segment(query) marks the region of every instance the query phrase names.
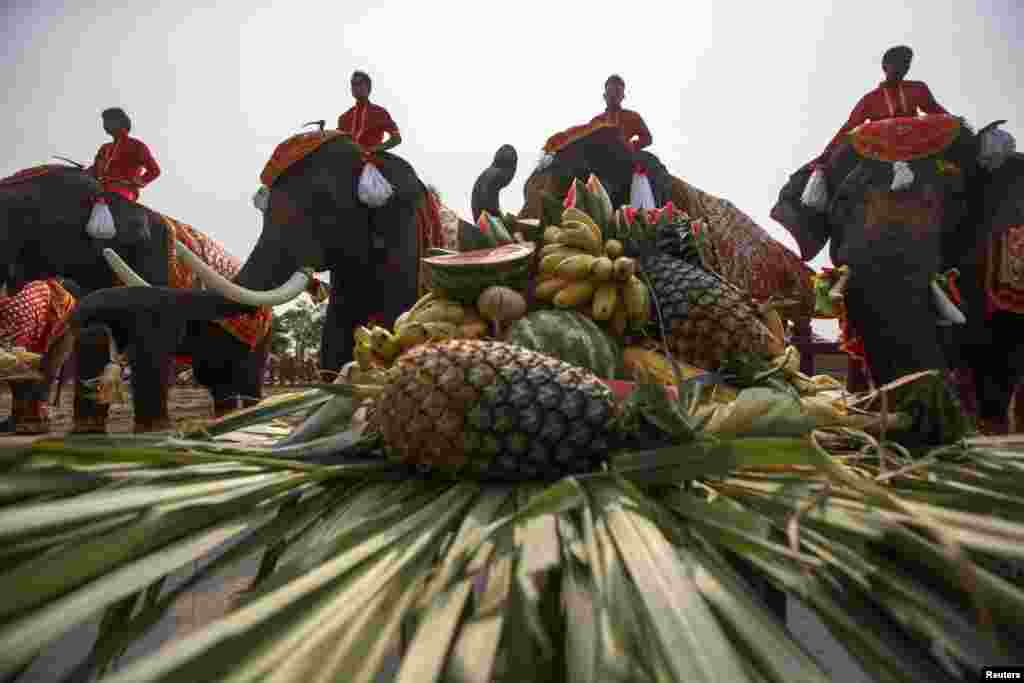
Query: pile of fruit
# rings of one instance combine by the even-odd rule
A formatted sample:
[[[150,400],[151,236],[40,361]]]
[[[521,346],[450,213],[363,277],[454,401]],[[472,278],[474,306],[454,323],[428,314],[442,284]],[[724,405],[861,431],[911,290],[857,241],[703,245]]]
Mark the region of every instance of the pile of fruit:
[[[502,219],[483,212],[467,242],[477,249],[461,252],[438,251],[426,258],[432,290],[396,320],[392,329],[360,327],[356,332],[356,362],[347,375],[353,383],[365,383],[370,376],[383,386],[370,411],[370,427],[381,435],[389,453],[405,462],[496,478],[546,478],[595,469],[622,433],[629,408],[622,400],[624,383],[644,379],[674,386],[678,370],[684,379],[717,369],[736,354],[771,360],[786,350],[770,314],[740,290],[702,267],[689,217],[670,204],[655,210],[614,209],[600,181],[594,175],[585,183],[574,181],[558,210],[547,210],[531,242],[510,230]],[[736,399],[736,391],[724,386],[711,400],[720,402]],[[662,351],[667,347],[674,354],[675,368]]]

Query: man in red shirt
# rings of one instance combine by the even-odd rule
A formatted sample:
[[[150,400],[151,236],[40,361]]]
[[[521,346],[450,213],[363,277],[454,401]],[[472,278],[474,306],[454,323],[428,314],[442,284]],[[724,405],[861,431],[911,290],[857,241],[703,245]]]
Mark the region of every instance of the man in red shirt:
[[[625,86],[621,76],[613,74],[606,80],[604,90],[604,98],[606,102],[606,111],[591,120],[590,125],[603,122],[618,126],[622,133],[626,145],[634,151],[646,148],[652,144],[652,137],[643,119],[637,112],[622,108]]]
[[[351,135],[354,141],[362,147],[368,156],[396,147],[402,140],[399,130],[386,109],[369,101],[372,82],[368,74],[356,70],[351,76],[351,92],[356,101],[355,105],[338,118],[338,130]]]
[[[128,135],[131,129],[131,120],[122,108],[110,108],[102,112],[103,129],[112,137],[113,141],[102,145],[96,155],[94,165],[88,170],[102,183],[104,191],[115,193],[131,201],[137,201],[140,189],[152,183],[162,173],[159,166],[145,143]]]
[[[882,65],[886,78],[879,86],[862,97],[853,110],[847,121],[833,138],[822,154],[810,163],[812,169],[827,165],[831,155],[850,131],[869,120],[874,121],[891,118],[916,116],[919,110],[927,114],[948,114],[946,110],[936,102],[925,82],[904,80],[911,64],[913,53],[909,46],[897,46],[889,49],[883,54]]]

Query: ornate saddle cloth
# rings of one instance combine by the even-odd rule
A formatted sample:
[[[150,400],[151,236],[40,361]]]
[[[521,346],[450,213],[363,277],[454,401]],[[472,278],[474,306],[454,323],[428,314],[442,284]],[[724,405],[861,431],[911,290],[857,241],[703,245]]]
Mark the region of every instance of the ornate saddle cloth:
[[[65,330],[67,320],[76,305],[76,299],[55,278],[29,282],[15,295],[8,297],[0,297],[0,340],[6,345],[23,347],[29,351],[42,354],[46,352],[54,339],[58,338]]]
[[[195,288],[201,283],[191,268],[177,258],[173,240],[178,239],[202,260],[226,278],[233,278],[241,268],[241,262],[225,250],[223,246],[208,236],[190,226],[168,216],[160,214],[168,228],[168,255],[170,286],[177,288]],[[252,349],[269,332],[272,320],[272,309],[268,307],[258,307],[254,313],[242,314],[215,321],[220,326]]]
[[[887,162],[909,161],[939,154],[950,146],[957,138],[961,129],[961,123],[958,118],[943,114],[914,117],[898,117],[865,123],[850,132],[849,139],[856,152],[864,158]]]
[[[989,312],[1003,310],[1024,315],[1024,225],[1019,225],[1011,228],[1003,235],[990,240],[985,260],[985,287],[988,298]]]
[[[60,170],[65,170],[73,167],[62,164],[45,164],[20,170],[13,174],[4,178],[0,179],[0,186],[17,184]]]
[[[278,177],[293,164],[304,158],[327,142],[338,137],[349,137],[335,130],[325,130],[300,133],[287,139],[278,145],[275,149],[260,175],[260,179],[263,185],[271,187]]]
[[[567,146],[590,135],[599,130],[607,128],[614,128],[616,125],[604,120],[598,120],[585,124],[574,126],[553,135],[547,140],[543,148],[543,151],[550,154],[555,154],[562,149]]]

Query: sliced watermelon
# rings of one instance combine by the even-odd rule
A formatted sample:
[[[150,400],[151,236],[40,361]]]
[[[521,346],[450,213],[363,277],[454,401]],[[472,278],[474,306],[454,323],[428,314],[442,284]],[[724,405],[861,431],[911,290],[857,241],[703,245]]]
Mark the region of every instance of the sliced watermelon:
[[[506,286],[519,291],[525,291],[529,281],[531,258],[536,248],[534,242],[515,243],[484,249],[424,258],[423,262],[429,266],[431,286],[449,298],[468,304],[474,304],[483,290],[494,285]]]

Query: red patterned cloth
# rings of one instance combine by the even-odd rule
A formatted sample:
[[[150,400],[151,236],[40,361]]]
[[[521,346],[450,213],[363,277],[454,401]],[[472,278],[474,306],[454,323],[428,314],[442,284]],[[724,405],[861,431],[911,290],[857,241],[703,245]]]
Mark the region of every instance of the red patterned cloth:
[[[726,280],[746,291],[759,301],[765,301],[771,298],[796,301],[800,312],[808,317],[814,316],[815,300],[812,284],[814,271],[793,252],[776,240],[750,217],[728,201],[702,191],[678,178],[672,177],[672,203],[695,219],[691,225],[694,233],[703,236],[698,242],[703,263]]]
[[[843,141],[847,133],[869,120],[874,121],[899,117],[914,117],[919,110],[927,114],[948,114],[946,110],[936,102],[927,85],[919,81],[901,81],[895,84],[882,83],[859,101],[851,113],[846,123],[841,127],[820,156],[811,162],[816,165],[826,163],[833,152]]]
[[[45,353],[54,339],[60,336],[66,328],[66,322],[76,303],[74,297],[55,279],[28,282],[15,296],[0,297],[0,339],[12,346],[19,346],[35,353]]]
[[[25,182],[34,178],[42,176],[58,170],[70,168],[68,166],[59,164],[46,164],[20,170],[10,176],[0,179],[0,185],[11,185]]]
[[[430,248],[447,248],[441,216],[442,206],[433,192],[427,191],[423,200],[418,203],[416,210],[416,220],[419,237],[419,245],[417,265],[418,296],[423,296],[429,289],[429,271],[422,267],[422,261]]]
[[[651,135],[643,119],[637,112],[625,108],[618,111],[606,111],[595,117],[586,124],[573,127],[549,137],[543,148],[544,152],[554,154],[568,145],[585,137],[600,129],[611,127],[619,128],[622,135],[623,143],[631,147],[632,137],[638,137],[637,148],[643,147],[651,143]]]
[[[271,187],[278,177],[294,163],[304,158],[327,142],[345,134],[338,131],[326,130],[300,133],[293,136],[280,143],[275,149],[260,175],[260,180],[263,185]]]
[[[862,124],[850,133],[850,140],[856,152],[863,157],[886,162],[907,161],[936,155],[948,148],[957,138],[961,129],[961,121],[953,116],[943,114],[920,117],[897,117]]]
[[[93,167],[90,169],[101,182],[105,191],[116,193],[131,201],[137,201],[139,194],[139,188],[151,184],[162,172],[147,145],[140,140],[122,132],[116,136],[113,142],[103,144],[97,152]]]
[[[989,314],[999,310],[1004,310],[1024,315],[1024,225],[1019,225],[1009,229],[1006,233],[990,240],[985,259],[985,285]]]
[[[366,101],[358,103],[338,117],[338,130],[343,133],[350,134],[355,142],[366,149],[383,143],[385,134],[394,136],[399,135],[399,129],[386,109],[378,105]]]

